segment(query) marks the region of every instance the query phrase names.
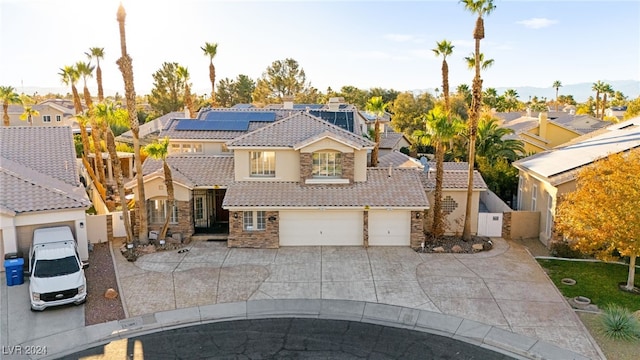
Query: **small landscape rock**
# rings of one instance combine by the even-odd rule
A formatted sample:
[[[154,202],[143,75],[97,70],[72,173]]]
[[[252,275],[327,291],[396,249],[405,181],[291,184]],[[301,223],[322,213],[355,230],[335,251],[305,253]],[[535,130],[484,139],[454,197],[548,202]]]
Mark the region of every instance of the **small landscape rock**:
[[[439,247],[433,248],[433,252],[438,253],[444,253],[445,251],[445,249],[441,246]]]
[[[108,288],[110,289],[107,289],[104,295],[105,298],[110,299],[114,299],[118,297],[118,293],[112,288]]]
[[[634,316],[640,321],[640,310],[634,312]]]
[[[460,253],[464,251],[462,247],[458,245],[454,245],[451,249],[452,252],[456,253]]]
[[[474,244],[473,243],[472,248],[474,251],[475,252],[483,251],[484,249],[484,245],[482,244]]]

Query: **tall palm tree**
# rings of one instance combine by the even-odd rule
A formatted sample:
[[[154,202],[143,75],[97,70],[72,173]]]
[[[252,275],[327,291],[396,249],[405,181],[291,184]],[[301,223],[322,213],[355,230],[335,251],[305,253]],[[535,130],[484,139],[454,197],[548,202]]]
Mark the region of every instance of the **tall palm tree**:
[[[215,103],[215,77],[216,79],[215,67],[213,63],[213,60],[217,53],[217,49],[218,45],[217,43],[213,43],[205,42],[205,45],[201,48],[206,56],[209,56],[210,61],[209,68],[209,76],[210,78],[212,91],[211,92],[211,105],[213,106]]]
[[[465,126],[462,120],[457,117],[453,117],[445,111],[439,105],[422,116],[426,126],[425,130],[417,130],[412,134],[419,144],[424,145],[431,145],[435,147],[436,155],[436,182],[434,195],[433,218],[431,233],[436,238],[444,234],[444,217],[442,211],[443,176],[444,172],[444,155],[448,146],[455,137],[461,133]]]
[[[102,71],[100,65],[100,59],[104,59],[104,48],[94,47],[89,49],[89,52],[84,53],[88,56],[89,60],[96,58],[96,77],[98,88],[98,101],[101,102],[104,100],[103,86],[102,79]]]
[[[475,63],[475,74],[472,86],[472,105],[470,110],[469,143],[469,156],[468,181],[466,205],[464,222],[463,237],[465,241],[471,240],[471,213],[473,189],[475,146],[477,135],[477,129],[482,101],[482,80],[480,75],[481,61],[480,41],[484,38],[484,21],[483,16],[489,15],[495,8],[492,0],[461,0],[467,10],[473,14],[477,15],[476,23],[474,28],[473,37],[475,41],[475,49],[474,53]]]
[[[479,60],[481,69],[483,70],[487,70],[488,69],[494,65],[494,59],[484,59],[484,54],[480,52]],[[465,57],[464,59],[469,69],[475,69],[476,59],[475,55],[472,53],[469,57]]]
[[[555,102],[556,104],[555,109],[557,113],[558,111],[559,104],[558,97],[558,92],[560,87],[562,87],[562,85],[561,81],[557,80],[553,82],[552,87],[555,88],[556,92],[556,98]]]
[[[88,108],[87,115],[89,123],[91,127],[91,136],[93,143],[93,152],[95,156],[95,160],[98,178],[101,184],[105,187],[107,186],[104,162],[102,158],[101,139],[100,129],[95,120],[93,113],[93,104],[91,96],[87,86],[87,78],[92,77],[93,75],[94,66],[82,61],[78,61],[75,66],[76,71],[83,81],[83,97]]]
[[[105,131],[106,144],[117,185],[119,197],[123,213],[123,217],[125,228],[127,235],[127,242],[131,242],[133,238],[132,227],[131,227],[129,211],[124,188],[124,182],[121,165],[117,153],[114,135],[110,127],[107,125]],[[101,124],[108,124],[110,119],[114,116],[113,105],[100,102],[95,109],[95,115]]]
[[[603,95],[603,98],[601,106],[602,112],[601,110],[601,115],[600,119],[604,119],[604,114],[606,109],[607,99],[607,95],[609,95],[613,96],[614,95],[614,91],[610,84],[604,82],[601,88],[601,91]]]
[[[125,87],[126,108],[128,112],[130,128],[132,135],[134,151],[134,161],[136,170],[137,188],[137,204],[139,211],[138,217],[139,221],[139,239],[142,244],[148,244],[148,219],[142,167],[139,134],[139,125],[136,106],[136,97],[133,79],[132,59],[127,52],[126,45],[126,35],[125,26],[126,12],[121,2],[117,12],[117,20],[119,24],[120,41],[121,49],[121,56],[118,60],[117,63],[122,74]]]
[[[480,120],[478,127],[478,136],[476,146],[476,157],[485,157],[491,165],[496,164],[500,159],[504,159],[510,162],[517,160],[525,151],[522,141],[514,139],[506,139],[503,137],[515,133],[512,129],[500,127],[496,119],[490,117],[486,117]]]
[[[27,121],[28,121],[29,126],[33,126],[33,117],[36,116],[40,115],[39,111],[34,108],[32,104],[28,104],[23,98],[23,103],[24,111],[20,116],[20,120]]]
[[[88,154],[91,148],[90,146],[89,137],[86,130],[87,124],[89,121],[89,117],[87,113],[80,113],[75,115],[77,121],[79,126],[83,150],[81,156],[83,164],[89,175],[96,189],[100,195],[103,201],[106,201],[106,192],[105,188],[96,175],[91,165],[88,160]]]
[[[604,85],[606,84],[599,80],[597,82],[592,84],[592,90],[596,92],[596,96],[595,99],[596,103],[595,108],[595,118],[599,118],[600,98],[600,94],[604,89]]]
[[[380,118],[385,114],[388,104],[389,103],[384,103],[382,96],[374,96],[366,103],[365,110],[371,114],[376,116],[374,128],[374,140],[376,144],[371,154],[371,166],[376,167],[378,162],[378,158],[380,139]]]
[[[512,111],[517,109],[518,107],[518,100],[517,100],[519,96],[516,89],[506,89],[503,95],[506,103],[506,111]]]
[[[448,69],[448,65],[446,60],[447,56],[451,55],[454,47],[450,41],[444,40],[436,43],[436,48],[432,50],[436,56],[442,56],[442,82],[443,80],[442,90],[444,95],[445,107],[445,112],[448,112],[450,104],[449,101],[449,92]]]
[[[10,118],[8,114],[8,108],[10,104],[17,104],[21,102],[20,96],[16,93],[14,88],[10,86],[0,86],[0,99],[3,103],[3,126],[10,126]]]
[[[61,72],[59,74],[63,83],[71,87],[73,98],[75,113],[79,114],[83,112],[83,109],[79,94],[76,87],[76,84],[80,77],[79,73],[75,67],[67,65],[60,69]]]
[[[465,102],[469,108],[471,106],[471,102],[472,96],[471,90],[467,84],[460,84],[456,89],[457,94],[461,96],[465,101]]]
[[[163,164],[164,182],[167,190],[168,204],[168,209],[162,229],[159,235],[159,239],[165,239],[169,224],[169,221],[174,208],[174,189],[171,169],[166,160],[168,153],[169,138],[165,137],[162,141],[149,144],[145,148],[145,150],[150,157],[158,160],[162,160]]]
[[[187,108],[189,112],[189,117],[194,118],[196,117],[193,98],[190,90],[190,86],[189,82],[190,78],[190,75],[187,68],[179,65],[176,70],[177,75],[180,80],[181,78],[184,83],[184,101]]]

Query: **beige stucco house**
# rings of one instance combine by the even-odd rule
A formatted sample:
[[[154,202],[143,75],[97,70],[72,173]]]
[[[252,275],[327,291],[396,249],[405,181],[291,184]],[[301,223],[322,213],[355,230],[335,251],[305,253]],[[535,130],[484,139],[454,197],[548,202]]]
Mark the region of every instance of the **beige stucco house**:
[[[519,169],[519,178],[517,210],[536,211],[540,212],[539,233],[540,240],[548,246],[554,238],[553,226],[558,198],[562,195],[575,190],[575,183],[576,175],[581,168],[590,164],[613,153],[625,152],[640,147],[640,116],[636,118],[612,125],[570,141],[567,145],[552,149],[514,162],[514,166]]]
[[[8,113],[10,120],[10,126],[69,126],[79,131],[78,125],[75,116],[75,110],[72,100],[56,99],[49,99],[33,106],[33,109],[38,111],[39,114],[32,117],[32,125],[28,121],[19,119],[24,112],[24,107],[21,105],[9,105],[8,109]]]
[[[0,128],[0,253],[4,254],[21,251],[26,257],[31,244],[34,230],[39,228],[66,225],[70,226],[77,240],[79,255],[83,261],[88,260],[87,225],[85,212],[91,205],[84,187],[80,184],[71,127],[65,126],[11,126]]]
[[[287,109],[212,109],[200,113],[199,119],[173,119],[159,135],[170,137],[171,154],[167,160],[173,172],[177,205],[171,213],[171,230],[181,232],[184,238],[203,232],[228,231],[228,246],[235,247],[274,248],[282,246],[337,245],[393,245],[419,247],[423,239],[423,214],[429,205],[419,172],[414,169],[386,168],[367,168],[367,154],[375,145],[361,135],[330,123],[330,115],[314,116],[311,111]],[[168,212],[161,163],[149,159],[144,163],[145,189],[150,215],[150,229],[159,228]],[[132,182],[127,185],[135,190],[136,184]]]

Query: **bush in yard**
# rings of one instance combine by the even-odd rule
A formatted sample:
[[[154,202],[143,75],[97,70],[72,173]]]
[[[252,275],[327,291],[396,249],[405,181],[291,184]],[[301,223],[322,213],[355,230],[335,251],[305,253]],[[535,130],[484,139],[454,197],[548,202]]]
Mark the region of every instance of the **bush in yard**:
[[[609,305],[604,310],[601,316],[601,320],[603,328],[603,332],[605,336],[616,340],[620,340],[631,341],[640,339],[640,320],[629,310],[618,305]]]
[[[574,248],[566,241],[556,241],[551,243],[550,248],[550,254],[555,257],[563,258],[580,259],[584,258],[584,255],[578,250]]]

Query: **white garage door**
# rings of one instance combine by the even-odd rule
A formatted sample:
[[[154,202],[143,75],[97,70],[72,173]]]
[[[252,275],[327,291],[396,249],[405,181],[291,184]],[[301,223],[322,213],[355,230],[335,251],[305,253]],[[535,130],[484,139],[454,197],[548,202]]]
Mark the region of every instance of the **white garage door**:
[[[360,211],[336,211],[327,210],[323,211],[280,211],[279,236],[280,234],[280,246],[361,246],[363,243],[363,213]]]
[[[390,211],[384,210],[378,210],[374,211],[369,211],[368,219],[369,233],[369,246],[410,246],[410,235],[411,225],[410,220],[411,212],[395,210]]]

